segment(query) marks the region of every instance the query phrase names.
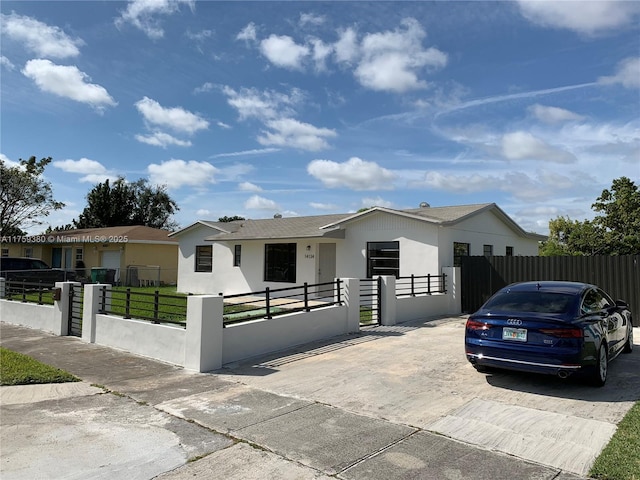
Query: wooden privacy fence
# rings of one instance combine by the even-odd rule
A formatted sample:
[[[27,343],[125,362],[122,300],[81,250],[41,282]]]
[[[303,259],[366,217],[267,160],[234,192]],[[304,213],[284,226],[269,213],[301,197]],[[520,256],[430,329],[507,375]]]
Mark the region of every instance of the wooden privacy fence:
[[[598,285],[616,299],[623,299],[628,303],[632,312],[635,326],[640,326],[640,255],[630,255],[626,256],[560,256],[546,257],[472,256],[462,257],[461,270],[461,290],[462,312],[473,313],[495,292],[506,285],[517,282],[543,280],[576,281]]]

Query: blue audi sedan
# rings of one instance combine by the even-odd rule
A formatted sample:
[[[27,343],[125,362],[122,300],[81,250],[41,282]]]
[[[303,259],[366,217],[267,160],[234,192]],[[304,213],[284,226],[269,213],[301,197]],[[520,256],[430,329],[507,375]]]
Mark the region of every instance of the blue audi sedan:
[[[562,378],[577,373],[585,375],[594,386],[603,386],[606,382],[609,362],[622,352],[629,353],[633,350],[633,335],[632,316],[625,302],[612,300],[610,296],[597,286],[574,282],[541,281],[512,284],[498,291],[476,312],[469,317],[466,323],[465,340],[466,358],[480,372],[492,367],[527,372],[557,375]]]

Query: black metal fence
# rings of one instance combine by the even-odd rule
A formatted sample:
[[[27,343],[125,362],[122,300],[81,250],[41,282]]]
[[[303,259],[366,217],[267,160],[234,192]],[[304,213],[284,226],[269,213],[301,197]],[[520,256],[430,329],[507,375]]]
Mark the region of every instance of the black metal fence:
[[[632,312],[635,326],[640,326],[640,255],[628,256],[595,256],[513,257],[501,256],[485,257],[475,256],[461,257],[461,299],[463,312],[471,313],[478,309],[491,295],[504,286],[516,282],[542,280],[576,281],[594,284],[600,287],[616,299],[623,299],[628,303]]]
[[[359,300],[360,304],[359,308],[360,312],[360,326],[379,325],[382,321],[381,314],[382,303],[381,292],[382,277],[372,278],[360,279],[360,285]]]
[[[270,319],[277,315],[281,315],[295,312],[304,311],[308,312],[314,309],[342,303],[344,297],[343,282],[339,279],[334,280],[336,281],[309,285],[305,283],[301,286],[273,289],[268,287],[261,291],[230,295],[224,297],[223,326],[259,319]]]
[[[422,295],[428,295],[436,293],[446,293],[446,274],[436,275],[429,274],[425,276],[418,276],[412,275],[408,277],[399,277],[396,281],[396,297],[402,297]]]
[[[55,286],[53,283],[38,281],[39,282],[15,281],[9,280],[5,282],[5,300],[12,300],[27,303],[32,303],[52,305],[54,304],[53,294]]]
[[[187,295],[174,295],[160,294],[158,290],[153,293],[146,293],[133,291],[129,288],[123,290],[109,289],[102,287],[100,293],[99,313],[121,316],[127,319],[133,318],[150,321],[154,323],[179,324],[186,328],[187,306]]]

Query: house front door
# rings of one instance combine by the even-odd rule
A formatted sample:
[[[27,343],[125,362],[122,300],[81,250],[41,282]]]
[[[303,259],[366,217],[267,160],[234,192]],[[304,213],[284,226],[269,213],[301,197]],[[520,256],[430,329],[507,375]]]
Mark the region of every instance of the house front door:
[[[319,243],[318,278],[318,283],[326,283],[334,281],[336,273],[336,243]]]

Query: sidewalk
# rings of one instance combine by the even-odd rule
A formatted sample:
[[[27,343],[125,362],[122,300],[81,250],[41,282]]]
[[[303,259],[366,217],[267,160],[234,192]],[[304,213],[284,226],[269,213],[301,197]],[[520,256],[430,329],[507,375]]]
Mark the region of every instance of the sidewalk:
[[[0,387],[1,451],[0,477],[4,480],[41,478],[92,479],[249,479],[386,479],[423,478],[492,479],[576,479],[580,477],[506,455],[475,447],[414,427],[348,411],[334,406],[282,395],[225,379],[225,375],[189,373],[180,368],[82,341],[78,338],[53,336],[39,331],[1,323],[0,344],[72,373],[84,380],[80,384],[10,387]]]

